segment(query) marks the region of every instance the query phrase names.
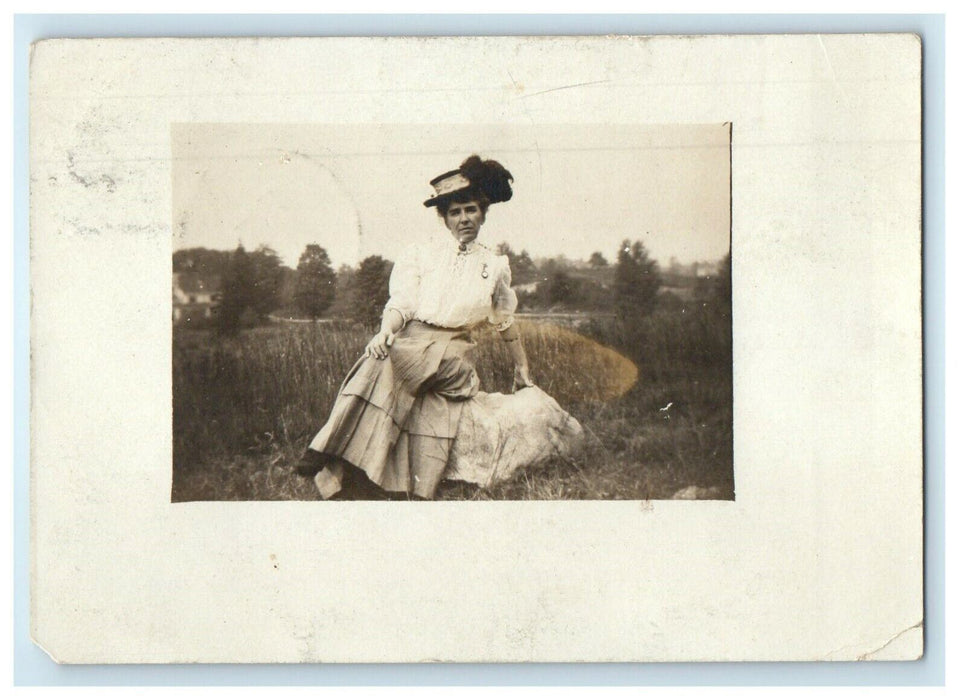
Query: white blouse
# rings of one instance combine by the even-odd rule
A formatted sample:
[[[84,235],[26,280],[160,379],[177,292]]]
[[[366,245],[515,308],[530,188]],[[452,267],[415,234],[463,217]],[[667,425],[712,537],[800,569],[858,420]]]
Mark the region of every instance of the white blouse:
[[[517,303],[516,293],[511,289],[511,277],[508,257],[497,255],[486,247],[476,242],[468,243],[465,251],[460,251],[458,242],[448,233],[435,235],[429,243],[410,247],[397,260],[392,271],[389,284],[390,298],[385,308],[398,311],[406,322],[414,319],[445,328],[462,328],[471,327],[487,321],[501,331],[512,325]]]

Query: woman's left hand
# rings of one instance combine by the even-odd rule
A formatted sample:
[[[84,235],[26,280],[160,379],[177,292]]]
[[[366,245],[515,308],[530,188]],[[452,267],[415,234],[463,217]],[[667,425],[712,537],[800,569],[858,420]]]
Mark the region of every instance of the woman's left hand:
[[[528,367],[525,365],[517,365],[514,370],[513,383],[513,393],[520,389],[534,386],[534,383],[530,377]]]
[[[367,345],[363,355],[365,357],[372,357],[379,360],[385,359],[389,354],[389,348],[392,346],[395,336],[394,332],[387,330],[380,330],[370,341]]]

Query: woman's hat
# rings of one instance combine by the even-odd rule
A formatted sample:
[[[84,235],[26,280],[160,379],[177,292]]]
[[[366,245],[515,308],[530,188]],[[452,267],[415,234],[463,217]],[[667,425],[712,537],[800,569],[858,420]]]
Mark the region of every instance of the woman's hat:
[[[512,190],[509,183],[513,181],[512,175],[498,162],[494,160],[483,161],[478,155],[472,155],[463,162],[459,169],[446,172],[430,181],[430,185],[435,189],[435,195],[424,202],[424,206],[431,207],[443,204],[463,193],[477,192],[485,196],[489,203],[505,202],[512,197]]]

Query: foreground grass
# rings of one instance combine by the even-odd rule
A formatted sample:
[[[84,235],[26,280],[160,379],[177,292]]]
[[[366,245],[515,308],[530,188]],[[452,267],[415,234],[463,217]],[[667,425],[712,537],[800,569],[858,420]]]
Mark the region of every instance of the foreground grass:
[[[444,482],[436,497],[443,500],[663,499],[691,485],[707,488],[717,498],[733,497],[730,365],[680,362],[663,357],[640,368],[621,355],[572,332],[552,326],[521,322],[534,379],[583,425],[589,436],[583,452],[569,459],[557,459],[489,489],[456,482]],[[317,500],[312,482],[294,475],[291,468],[327,416],[341,381],[370,335],[362,328],[293,324],[254,329],[233,340],[220,340],[200,331],[176,332],[174,350],[174,500]],[[480,335],[476,361],[484,391],[509,391],[511,372],[510,359],[495,334]],[[674,331],[662,326],[666,345],[675,346]]]

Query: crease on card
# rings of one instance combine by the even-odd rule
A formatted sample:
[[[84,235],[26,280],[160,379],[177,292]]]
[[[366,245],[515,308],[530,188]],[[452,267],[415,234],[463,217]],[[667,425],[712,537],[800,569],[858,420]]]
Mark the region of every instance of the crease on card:
[[[820,34],[817,39],[821,48],[827,66],[831,75],[833,85],[841,98],[845,99],[845,94],[841,86],[838,81],[837,76],[824,43],[823,37]]]
[[[569,89],[594,85],[602,84],[610,82],[609,80],[605,79],[603,80],[589,81],[578,83],[564,85],[550,88],[522,95],[515,99],[524,99],[560,90]],[[513,82],[516,86],[516,81]]]
[[[279,151],[279,163],[284,164],[291,163],[294,156],[318,167],[329,175],[333,183],[343,195],[351,207],[356,221],[358,249],[358,259],[361,260],[365,257],[363,253],[363,230],[360,204],[356,201],[351,189],[333,167],[326,163],[322,155],[302,152],[297,150],[292,153],[285,151]]]
[[[839,647],[825,655],[824,660],[845,660],[868,661],[903,660],[915,660],[922,657],[922,646],[923,620],[919,621],[900,630],[868,651],[856,654],[848,651],[854,645],[847,645]]]
[[[892,636],[875,649],[859,656],[857,660],[872,660],[917,659],[922,657],[922,643],[923,621],[921,620],[914,624],[901,630]],[[911,643],[916,645],[915,657],[910,657],[901,651],[902,645]],[[899,655],[894,654],[898,648]]]

